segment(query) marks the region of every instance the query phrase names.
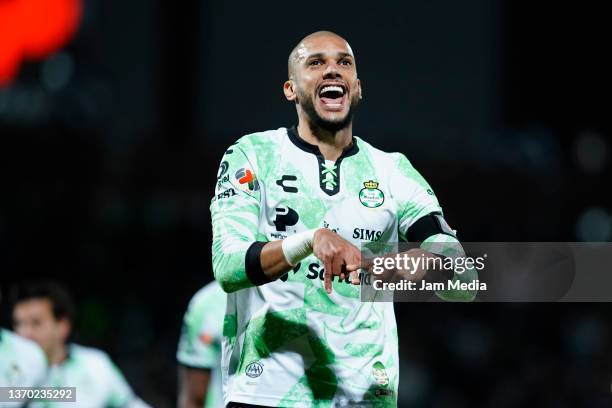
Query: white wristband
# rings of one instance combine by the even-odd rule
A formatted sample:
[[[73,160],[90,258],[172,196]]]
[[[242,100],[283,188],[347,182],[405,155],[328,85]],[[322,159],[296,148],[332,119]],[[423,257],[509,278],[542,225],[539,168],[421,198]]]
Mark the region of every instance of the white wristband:
[[[317,229],[312,229],[289,236],[283,240],[281,244],[284,255],[289,264],[294,266],[312,253],[312,247],[314,235]]]

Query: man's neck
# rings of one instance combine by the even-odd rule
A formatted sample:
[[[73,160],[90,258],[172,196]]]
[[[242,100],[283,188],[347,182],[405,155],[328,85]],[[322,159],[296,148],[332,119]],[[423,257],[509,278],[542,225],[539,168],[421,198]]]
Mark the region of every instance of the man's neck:
[[[298,133],[302,139],[309,143],[317,146],[326,160],[336,161],[341,155],[344,149],[351,145],[352,141],[352,123],[343,129],[334,132],[321,129],[312,129],[305,120],[301,120],[298,125]]]
[[[48,353],[48,359],[49,365],[59,365],[63,363],[66,359],[68,355],[67,347],[66,345],[62,345],[55,348]]]

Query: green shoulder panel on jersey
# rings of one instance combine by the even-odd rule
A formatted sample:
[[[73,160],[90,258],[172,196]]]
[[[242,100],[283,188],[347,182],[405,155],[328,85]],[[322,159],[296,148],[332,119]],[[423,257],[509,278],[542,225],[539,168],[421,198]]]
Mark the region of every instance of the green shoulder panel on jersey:
[[[215,192],[210,208],[213,228],[213,240],[212,251],[213,271],[216,279],[224,290],[229,293],[244,288],[253,286],[246,276],[245,265],[245,254],[257,235],[257,226],[260,208],[260,186],[257,174],[258,169],[243,149],[247,144],[244,137],[226,151],[223,157],[218,171]]]
[[[398,204],[399,231],[401,239],[406,239],[406,234],[409,227],[420,218],[433,212],[438,212],[442,213],[442,209],[431,187],[423,177],[412,165],[406,157],[400,153],[392,153],[395,170],[392,175],[392,183],[395,187],[394,192],[394,196]]]
[[[419,218],[432,212],[443,212],[431,187],[424,178],[412,165],[404,154],[396,152],[388,153],[377,148],[360,138],[356,137],[359,143],[360,149],[366,153],[361,155],[359,166],[363,168],[372,167],[376,169],[378,180],[387,184],[397,207],[397,212],[399,224],[399,234],[402,239],[406,239],[405,235],[409,227]],[[363,183],[363,180],[357,179],[351,182]]]
[[[228,148],[223,157],[217,175],[217,184],[210,208],[213,228],[213,269],[215,278],[226,293],[253,286],[246,274],[245,265],[245,255],[251,244],[257,240],[265,241],[266,237],[258,233],[258,220],[260,212],[262,181],[269,170],[275,166],[279,149],[277,147],[281,141],[280,131],[268,131],[244,136]]]

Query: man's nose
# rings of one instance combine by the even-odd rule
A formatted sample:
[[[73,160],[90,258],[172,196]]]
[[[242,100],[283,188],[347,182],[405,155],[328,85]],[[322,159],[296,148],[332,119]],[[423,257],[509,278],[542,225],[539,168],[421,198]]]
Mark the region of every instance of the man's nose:
[[[335,63],[330,63],[332,64],[328,64],[323,74],[323,78],[326,79],[338,78],[342,76],[341,75]]]

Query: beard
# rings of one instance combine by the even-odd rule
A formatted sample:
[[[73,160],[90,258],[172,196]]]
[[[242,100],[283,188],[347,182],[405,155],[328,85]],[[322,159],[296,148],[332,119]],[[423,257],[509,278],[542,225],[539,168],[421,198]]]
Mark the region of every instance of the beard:
[[[359,99],[357,95],[351,97],[349,109],[346,115],[342,118],[331,120],[321,117],[314,106],[314,99],[305,93],[298,89],[298,103],[301,104],[304,111],[310,119],[309,125],[312,130],[320,129],[334,133],[346,128],[352,122],[355,111],[359,103]]]

